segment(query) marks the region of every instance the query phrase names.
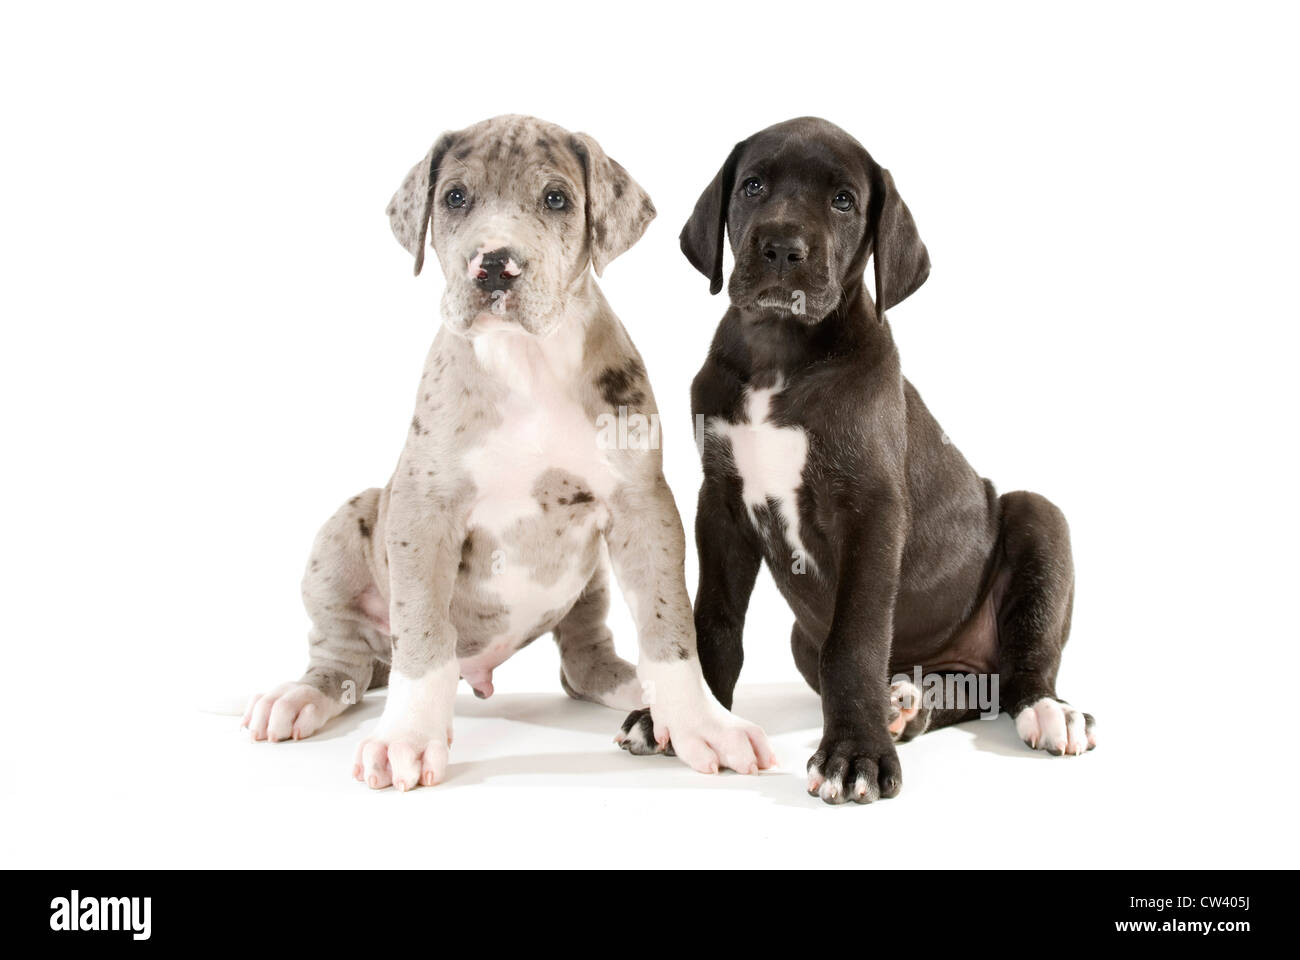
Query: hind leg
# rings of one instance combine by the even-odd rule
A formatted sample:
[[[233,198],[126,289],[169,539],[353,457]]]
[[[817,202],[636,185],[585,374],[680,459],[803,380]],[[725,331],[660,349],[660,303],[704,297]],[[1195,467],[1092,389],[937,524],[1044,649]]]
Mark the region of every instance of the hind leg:
[[[895,673],[891,679],[888,730],[894,742],[907,742],[927,732],[981,717],[981,710],[974,708],[950,709],[928,703],[923,690],[909,679],[913,675],[910,670]],[[791,646],[796,666],[814,691],[820,694],[819,664],[818,649],[797,622],[792,629]]]
[[[935,709],[925,704],[921,690],[904,677],[897,676],[891,681],[888,729],[894,742],[906,742],[930,730],[969,718],[964,711],[961,717],[949,716],[957,712]],[[820,694],[819,661],[818,649],[797,622],[792,629],[791,646],[796,666],[814,691]]]
[[[1070,627],[1074,587],[1073,566],[1068,527],[1064,515],[1054,504],[1039,495],[1024,491],[1002,495],[1001,549],[1008,576],[1006,589],[998,604],[998,653],[1002,702],[1008,705],[1020,737],[1032,748],[1058,755],[1079,755],[1096,746],[1093,718],[1060,699],[1056,692],[1056,679]]]
[[[792,626],[791,639],[791,648],[796,667],[814,692],[820,695],[819,650],[805,630],[797,622]]]
[[[380,490],[370,490],[349,501],[323,526],[315,541],[302,586],[304,604],[311,619],[308,668],[299,680],[281,685],[252,699],[242,721],[254,740],[276,741],[309,737],[352,704],[358,703],[365,689],[386,683],[389,645],[386,604],[375,585],[370,565]]]
[[[578,600],[553,631],[561,658],[561,686],[571,698],[599,703],[619,710],[635,710],[643,705],[635,666],[619,657],[615,650],[612,635],[605,622],[609,607],[608,571],[602,560]]]

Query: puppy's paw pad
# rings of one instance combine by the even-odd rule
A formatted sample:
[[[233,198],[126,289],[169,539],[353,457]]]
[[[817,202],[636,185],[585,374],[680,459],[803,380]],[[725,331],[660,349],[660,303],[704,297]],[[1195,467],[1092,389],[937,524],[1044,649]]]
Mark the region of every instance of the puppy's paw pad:
[[[253,740],[273,742],[292,739],[297,740],[311,736],[345,707],[312,686],[295,682],[280,685],[268,693],[256,696],[250,701],[240,725],[248,729]]]
[[[890,717],[888,728],[892,738],[897,742],[910,740],[924,732],[928,727],[931,715],[931,708],[922,706],[922,694],[920,689],[909,681],[899,681],[892,684],[890,690]]]
[[[1016,732],[1028,746],[1056,755],[1078,756],[1096,747],[1095,719],[1065,702],[1045,696],[1020,710],[1015,719]]]
[[[662,753],[668,756],[676,756],[670,739],[661,744],[655,740],[653,720],[649,709],[643,708],[631,712],[622,724],[620,731],[615,737],[615,741],[623,749],[635,755],[648,755]]]

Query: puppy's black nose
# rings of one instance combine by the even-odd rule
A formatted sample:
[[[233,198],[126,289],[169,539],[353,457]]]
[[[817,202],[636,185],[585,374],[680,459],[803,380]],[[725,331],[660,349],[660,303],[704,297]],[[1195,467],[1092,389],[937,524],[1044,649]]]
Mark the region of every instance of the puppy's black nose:
[[[764,239],[761,250],[765,260],[780,276],[793,269],[807,258],[808,250],[806,242],[799,237],[789,236],[776,236]]]
[[[470,263],[474,270],[476,282],[480,288],[489,291],[507,291],[523,270],[511,253],[506,247],[483,253]]]

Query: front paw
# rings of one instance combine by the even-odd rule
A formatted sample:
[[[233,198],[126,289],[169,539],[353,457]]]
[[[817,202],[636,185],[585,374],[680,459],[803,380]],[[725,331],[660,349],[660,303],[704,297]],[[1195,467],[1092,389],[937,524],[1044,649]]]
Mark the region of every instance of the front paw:
[[[653,720],[649,708],[641,708],[630,712],[613,740],[623,749],[634,755],[650,755],[661,753],[667,756],[677,756],[670,738],[661,743],[656,740]]]
[[[420,677],[408,677],[395,670],[390,674],[388,698],[376,732],[359,743],[354,759],[353,776],[373,789],[380,789],[393,785],[404,792],[419,785],[432,786],[446,779],[452,734],[452,707],[459,675],[458,666],[454,658],[448,664],[428,670]]]
[[[240,724],[248,729],[253,740],[274,742],[291,739],[298,740],[311,736],[327,722],[343,710],[346,705],[329,697],[314,687],[301,682],[284,683],[265,694],[260,694],[251,699]]]
[[[623,749],[638,755],[658,753],[679,757],[696,771],[716,774],[723,766],[743,774],[752,774],[776,765],[775,755],[761,728],[734,715],[715,703],[703,702],[690,710],[661,711],[658,717],[652,708],[633,711],[626,719],[616,740]]]
[[[808,776],[807,789],[810,796],[818,796],[827,804],[840,804],[850,800],[860,803],[870,803],[881,798],[891,798],[898,794],[902,787],[901,767],[893,744],[886,739],[850,733],[845,735],[825,734],[818,750],[808,761],[807,770]]]
[[[367,737],[359,744],[354,758],[353,775],[356,780],[365,782],[371,789],[382,789],[391,785],[404,792],[418,785],[432,786],[446,779],[452,733],[433,733],[409,730]]]

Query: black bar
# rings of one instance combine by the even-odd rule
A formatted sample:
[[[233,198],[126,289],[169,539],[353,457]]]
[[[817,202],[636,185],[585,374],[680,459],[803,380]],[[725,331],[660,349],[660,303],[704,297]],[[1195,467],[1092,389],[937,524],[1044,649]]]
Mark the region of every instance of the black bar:
[[[514,933],[535,949],[574,944],[567,933],[597,925],[603,931],[658,929],[662,935],[714,926],[731,950],[768,949],[783,930],[810,950],[824,937],[842,943],[848,930],[874,930],[869,940],[892,953],[960,950],[992,945],[1007,946],[1131,941],[1185,946],[1197,941],[1221,947],[1242,946],[1256,934],[1288,935],[1295,873],[1246,871],[985,871],[812,870],[804,872],[630,871],[621,874],[563,871],[563,876],[465,876],[453,871],[177,871],[8,871],[4,929],[9,933],[89,946],[150,944],[267,947],[283,938],[294,944],[387,950],[407,942],[434,947],[486,935],[496,949]],[[77,890],[78,926],[117,925],[119,930],[71,930],[72,892]],[[147,939],[143,916],[148,897]]]

